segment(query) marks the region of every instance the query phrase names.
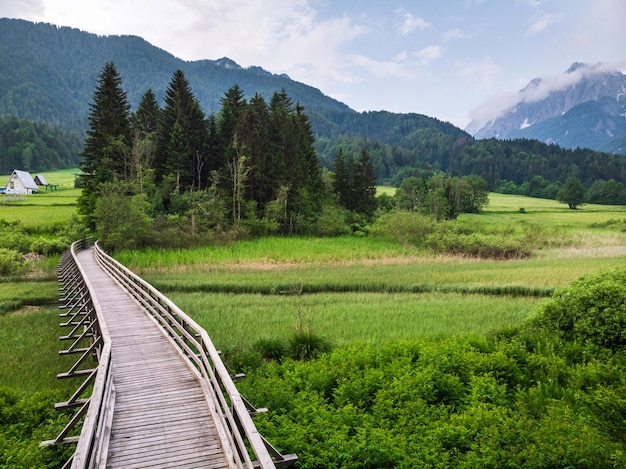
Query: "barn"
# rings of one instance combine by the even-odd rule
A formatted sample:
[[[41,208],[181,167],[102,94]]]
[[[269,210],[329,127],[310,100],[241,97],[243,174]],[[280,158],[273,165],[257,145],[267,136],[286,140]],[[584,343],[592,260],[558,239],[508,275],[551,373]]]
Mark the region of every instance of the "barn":
[[[31,194],[38,191],[38,187],[29,172],[18,170],[14,170],[9,179],[5,187],[4,194]]]

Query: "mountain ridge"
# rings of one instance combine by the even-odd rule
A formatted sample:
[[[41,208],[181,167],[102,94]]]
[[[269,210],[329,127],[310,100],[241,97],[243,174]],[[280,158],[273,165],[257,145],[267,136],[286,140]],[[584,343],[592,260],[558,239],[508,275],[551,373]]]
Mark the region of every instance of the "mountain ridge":
[[[476,138],[481,139],[494,137],[499,139],[522,138],[536,139],[546,143],[554,143],[567,148],[585,147],[600,151],[616,146],[614,140],[620,140],[626,133],[626,75],[616,69],[612,69],[606,64],[599,63],[591,65],[575,62],[562,74],[551,79],[535,78],[517,93],[517,103],[509,107],[497,117],[478,128],[475,121],[465,128]],[[580,107],[587,103],[596,103]],[[570,129],[569,133],[563,129]]]

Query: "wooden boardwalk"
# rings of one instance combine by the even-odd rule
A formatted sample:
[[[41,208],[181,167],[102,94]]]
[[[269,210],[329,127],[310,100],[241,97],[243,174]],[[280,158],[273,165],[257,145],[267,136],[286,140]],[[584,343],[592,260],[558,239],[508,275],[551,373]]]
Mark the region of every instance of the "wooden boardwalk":
[[[207,401],[200,382],[188,363],[172,345],[156,323],[128,293],[100,267],[95,258],[93,248],[78,252],[78,260],[94,288],[111,340],[113,382],[116,390],[115,411],[113,416],[106,468],[230,468],[230,448],[226,447],[213,404]]]

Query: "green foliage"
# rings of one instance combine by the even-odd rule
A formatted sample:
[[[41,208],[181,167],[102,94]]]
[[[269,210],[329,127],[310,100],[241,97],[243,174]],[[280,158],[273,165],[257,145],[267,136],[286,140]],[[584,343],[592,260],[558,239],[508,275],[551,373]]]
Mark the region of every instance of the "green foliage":
[[[626,271],[622,269],[592,276],[586,276],[578,280],[568,287],[557,292],[551,300],[547,302],[539,309],[532,322],[535,326],[557,334],[565,340],[572,341],[578,341],[615,350],[621,350],[626,344]]]
[[[68,420],[67,416],[56,411],[53,404],[62,397],[57,393],[45,392],[37,393],[24,397],[7,388],[0,388],[0,459],[3,468],[33,468],[60,467],[69,457],[74,450],[73,446],[59,446],[43,448],[39,448],[39,444],[42,440],[49,439],[61,430]]]
[[[531,254],[531,247],[522,236],[516,235],[509,229],[489,229],[483,226],[458,223],[454,221],[441,222],[437,223],[433,217],[414,212],[394,211],[380,217],[372,227],[372,234],[399,242],[411,244],[423,249],[428,249],[435,253],[443,253],[487,259],[517,259],[527,257]]]
[[[265,339],[260,339],[252,345],[252,349],[260,354],[261,358],[268,360],[280,361],[287,355],[287,344],[280,338],[267,338]]]
[[[126,196],[123,192],[124,186],[118,183],[105,183],[100,186],[101,194],[97,201],[93,217],[103,245],[106,249],[119,250],[125,248],[137,248],[145,245],[151,240],[153,235],[152,220],[149,214],[151,209],[145,194],[137,194],[131,197]]]
[[[583,205],[586,200],[586,190],[580,181],[574,177],[569,177],[557,195],[557,200],[560,202],[568,205],[570,209],[576,209],[582,205]]]
[[[329,352],[332,348],[332,346],[328,340],[316,333],[310,330],[302,330],[295,333],[289,338],[289,353],[290,357],[296,360],[307,360],[318,357],[321,354]]]
[[[20,252],[4,248],[0,248],[0,276],[7,276],[12,275],[24,270],[23,256]]]
[[[15,169],[21,169],[27,171],[39,171],[54,168],[66,168],[75,167],[78,163],[78,156],[81,144],[79,132],[63,130],[55,126],[43,123],[35,123],[25,119],[19,119],[14,116],[7,116],[0,119],[0,174],[9,174]]]
[[[582,391],[560,357],[537,349],[538,337],[518,329],[483,337],[467,337],[455,340],[416,340],[389,343],[378,347],[355,346],[336,350],[317,359],[306,362],[267,363],[251,373],[241,386],[253,402],[261,402],[270,409],[270,414],[256,420],[260,431],[281,449],[298,453],[300,467],[314,468],[321,467],[613,467],[626,463],[623,435],[623,399],[610,400],[626,389],[623,377],[614,373],[613,367],[624,367],[623,359],[615,358],[601,368],[593,358],[579,361],[578,369],[595,369],[594,379]],[[617,411],[609,421],[600,421],[610,410]]]

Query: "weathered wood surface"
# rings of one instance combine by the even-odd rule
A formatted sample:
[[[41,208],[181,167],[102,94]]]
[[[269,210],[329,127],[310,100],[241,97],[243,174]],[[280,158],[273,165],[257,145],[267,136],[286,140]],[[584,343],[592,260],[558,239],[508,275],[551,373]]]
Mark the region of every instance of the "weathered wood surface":
[[[96,262],[92,248],[78,253],[78,259],[95,290],[112,343],[112,366],[116,397],[107,463],[107,468],[175,468],[230,468],[228,459],[200,384],[181,356],[172,346],[151,318],[144,313],[138,303],[117,284]]]

